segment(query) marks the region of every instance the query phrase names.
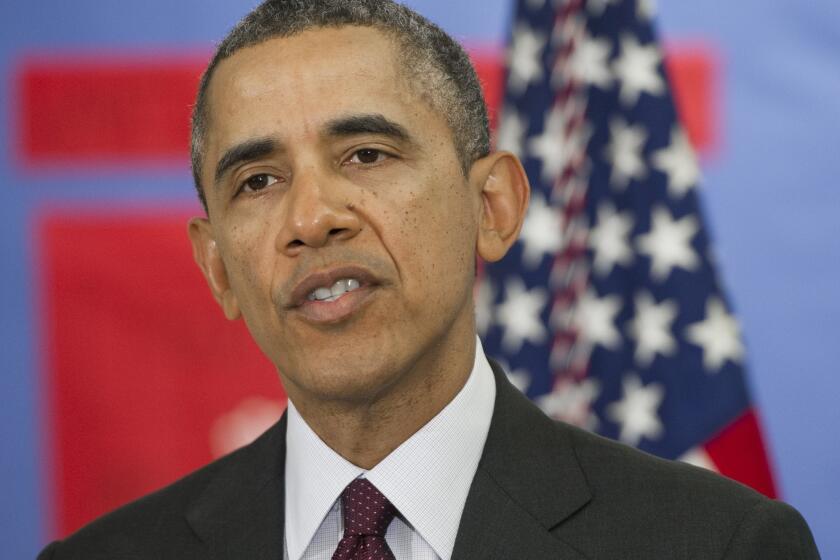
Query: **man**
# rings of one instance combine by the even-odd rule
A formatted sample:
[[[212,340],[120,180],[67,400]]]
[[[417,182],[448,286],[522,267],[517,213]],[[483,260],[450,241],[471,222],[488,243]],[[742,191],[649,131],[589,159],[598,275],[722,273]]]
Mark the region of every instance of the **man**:
[[[516,239],[528,202],[528,182],[515,156],[490,150],[486,111],[477,79],[463,50],[439,29],[408,9],[386,0],[270,0],[254,10],[223,41],[202,80],[193,119],[193,163],[196,185],[208,216],[189,223],[194,254],[214,296],[229,320],[244,319],[257,344],[276,366],[289,398],[288,414],[257,441],[158,492],[114,512],[43,551],[41,558],[332,558],[336,559],[437,558],[818,558],[807,526],[794,510],[705,471],[656,459],[546,418],[511,387],[501,370],[486,359],[476,338],[472,292],[476,255],[490,262],[501,258]]]

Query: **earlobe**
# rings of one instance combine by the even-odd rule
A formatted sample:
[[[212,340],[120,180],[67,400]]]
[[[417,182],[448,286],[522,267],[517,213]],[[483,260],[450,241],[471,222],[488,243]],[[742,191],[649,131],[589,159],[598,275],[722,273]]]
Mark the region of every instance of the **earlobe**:
[[[204,275],[212,294],[228,319],[233,320],[240,318],[241,314],[237,299],[230,285],[225,265],[223,261],[217,244],[212,234],[212,229],[208,219],[196,217],[189,221],[188,232],[192,245],[194,259]]]
[[[517,238],[526,214],[530,193],[530,186],[522,165],[516,156],[508,152],[494,152],[474,164],[471,175],[476,174],[474,178],[480,191],[482,205],[477,242],[477,252],[482,259],[489,262],[499,261],[506,254]]]

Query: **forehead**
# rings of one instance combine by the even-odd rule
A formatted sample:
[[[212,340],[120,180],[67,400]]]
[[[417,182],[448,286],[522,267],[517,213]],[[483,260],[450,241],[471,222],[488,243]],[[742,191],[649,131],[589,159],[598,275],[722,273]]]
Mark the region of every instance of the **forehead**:
[[[319,28],[302,32],[289,37],[275,38],[241,50],[219,64],[210,83],[208,100],[210,140],[224,141],[232,137],[276,135],[278,129],[297,134],[311,132],[321,123],[340,114],[363,112],[391,113],[395,117],[407,117],[417,109],[421,99],[413,93],[405,74],[400,69],[400,52],[396,42],[389,35],[375,28],[347,26],[336,28]]]

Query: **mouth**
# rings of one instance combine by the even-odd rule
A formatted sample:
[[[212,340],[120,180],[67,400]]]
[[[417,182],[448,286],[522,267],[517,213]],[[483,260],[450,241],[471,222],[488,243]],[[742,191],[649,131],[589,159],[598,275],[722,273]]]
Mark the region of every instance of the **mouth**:
[[[361,309],[381,283],[368,269],[353,265],[334,268],[309,274],[295,286],[290,295],[288,309],[297,313],[308,322],[325,324],[340,322]]]
[[[330,287],[320,287],[310,292],[306,299],[310,301],[330,302],[335,301],[340,297],[346,293],[351,292],[360,288],[361,284],[359,280],[355,278],[343,278],[338,280]]]

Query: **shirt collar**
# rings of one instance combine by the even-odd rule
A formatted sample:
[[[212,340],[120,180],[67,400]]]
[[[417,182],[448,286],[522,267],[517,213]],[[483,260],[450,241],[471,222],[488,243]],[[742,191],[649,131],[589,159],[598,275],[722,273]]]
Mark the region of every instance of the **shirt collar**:
[[[285,539],[289,559],[300,558],[325,517],[346,486],[365,471],[354,465],[329,448],[306,423],[289,399],[286,441],[287,453],[285,467]]]
[[[484,354],[480,341],[477,337],[473,369],[465,385],[446,407],[371,470],[366,471],[350,463],[331,449],[311,430],[290,401],[288,407],[286,474],[285,535],[289,558],[299,559],[346,485],[359,476],[365,475],[395,506],[404,518],[423,538],[442,560],[450,558],[468,493],[480,459],[492,416],[496,388],[491,368]]]

